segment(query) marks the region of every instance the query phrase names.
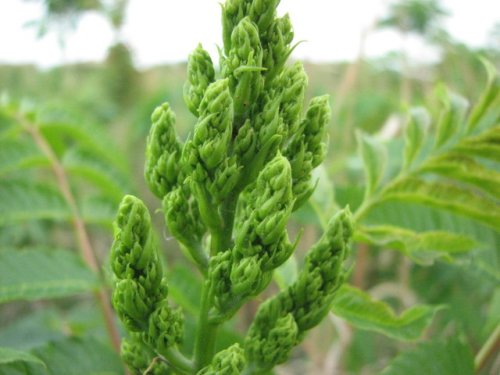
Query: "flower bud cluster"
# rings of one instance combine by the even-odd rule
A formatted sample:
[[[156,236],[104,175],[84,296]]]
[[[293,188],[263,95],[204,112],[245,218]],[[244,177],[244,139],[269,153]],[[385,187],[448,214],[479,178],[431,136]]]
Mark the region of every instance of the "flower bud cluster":
[[[180,166],[179,161],[181,154],[181,145],[177,138],[174,128],[175,120],[175,116],[168,103],[165,103],[155,109],[151,117],[152,125],[148,138],[146,152],[145,178],[152,192],[160,199],[164,197],[167,192],[171,191],[178,182],[180,177]]]
[[[246,362],[243,349],[236,343],[228,348],[217,353],[214,357],[210,365],[206,367],[199,371],[197,375],[236,375],[241,373],[245,366]]]
[[[306,331],[317,325],[329,311],[336,292],[343,282],[345,275],[342,264],[348,255],[350,241],[353,232],[351,215],[348,208],[338,213],[330,222],[327,231],[323,236],[314,246],[306,257],[305,264],[299,275],[298,280],[281,293],[261,305],[245,339],[245,349],[248,361],[261,370],[267,370],[287,359],[291,350],[302,338]]]
[[[198,109],[203,98],[206,90],[211,83],[215,81],[215,73],[212,60],[208,52],[204,50],[200,43],[198,46],[188,58],[188,70],[187,74],[188,78],[184,87],[184,100],[188,108],[195,116],[199,116]]]
[[[234,246],[233,248],[219,254],[211,260],[210,276],[214,291],[214,303],[220,314],[229,314],[239,307],[249,297],[260,293],[268,284],[271,279],[272,271],[286,261],[293,252],[293,246],[289,241],[285,227],[293,207],[291,168],[286,158],[278,154],[260,173],[255,183],[243,192],[238,210],[237,223]]]
[[[175,116],[168,103],[164,103],[155,109],[151,117],[152,125],[148,138],[146,152],[145,177],[150,189],[158,198],[163,199],[163,206],[167,225],[172,234],[178,238],[181,243],[189,249],[195,244],[200,242],[202,237],[206,230],[200,218],[197,202],[189,198],[191,194],[189,186],[185,183],[186,173],[182,168],[181,160],[183,145],[179,140],[174,129]],[[195,103],[197,95],[202,95],[204,85],[208,85],[209,78],[203,78],[202,68],[207,69],[210,75],[209,63],[203,64],[199,61],[206,57],[200,46],[192,58],[200,67],[192,68],[191,78],[192,78],[191,86],[188,92],[191,102]],[[193,61],[192,65],[196,65]]]
[[[264,83],[264,78],[262,74],[262,67],[263,51],[259,35],[259,31],[256,24],[251,21],[250,17],[245,17],[236,25],[231,35],[231,45],[233,46],[229,51],[228,56],[222,60],[222,76],[228,77],[230,89],[234,99],[234,110],[236,127],[239,128],[244,122],[253,108],[262,90]]]
[[[148,374],[157,375],[166,375],[171,373],[168,367],[165,363],[159,361],[153,362],[156,355],[147,345],[145,345],[140,334],[135,334],[131,333],[129,338],[123,339],[121,345],[121,355],[124,362],[125,362],[132,373],[143,374],[148,369]]]
[[[128,195],[121,202],[115,224],[115,239],[112,246],[111,255],[111,265],[116,281],[113,296],[113,305],[125,327],[131,332],[135,332],[142,335],[143,341],[148,344],[151,349],[163,353],[168,347],[178,344],[181,340],[183,333],[183,320],[178,311],[171,308],[166,301],[168,294],[168,288],[165,281],[156,243],[151,226],[151,219],[148,211],[144,204],[138,198]]]
[[[311,178],[312,170],[321,164],[326,155],[326,145],[323,141],[326,131],[326,126],[329,122],[330,116],[329,95],[312,98],[305,116],[298,127],[294,131],[292,136],[285,148],[284,153],[289,159],[292,166],[293,188],[293,192],[296,199],[294,210],[299,207],[310,197],[315,187],[311,182]]]
[[[343,264],[352,230],[348,211],[342,211],[331,223],[328,231],[310,252],[298,280],[285,291],[262,305],[248,333],[244,350],[235,344],[213,356],[213,348],[204,348],[203,334],[210,335],[215,326],[232,316],[247,300],[263,291],[270,283],[274,270],[290,257],[295,247],[289,240],[286,226],[292,212],[307,200],[315,187],[311,181],[312,171],[325,157],[325,129],[330,117],[328,96],[313,98],[304,114],[304,103],[307,77],[301,63],[284,66],[292,50],[293,30],[288,14],[278,19],[275,12],[280,0],[228,0],[222,5],[223,47],[220,51],[220,74],[216,74],[210,55],[199,45],[189,57],[187,80],[184,89],[184,101],[197,120],[192,132],[184,143],[179,141],[174,130],[175,117],[167,103],[154,110],[146,155],[145,177],[152,192],[162,200],[162,208],[169,231],[190,254],[206,278],[200,306],[199,335],[196,339],[193,360],[184,360],[178,351],[173,358],[182,371],[204,375],[219,374],[239,374],[245,367],[251,373],[261,373],[284,361],[303,335],[325,315],[335,292],[343,280]],[[111,262],[117,280],[113,298],[114,305],[127,330],[137,335],[124,343],[127,362],[134,371],[144,371],[145,362],[154,351],[167,357],[180,341],[183,332],[181,312],[171,308],[167,302],[167,288],[152,231],[149,213],[141,201],[128,195],[121,204],[117,218]],[[216,340],[207,340],[208,347]]]

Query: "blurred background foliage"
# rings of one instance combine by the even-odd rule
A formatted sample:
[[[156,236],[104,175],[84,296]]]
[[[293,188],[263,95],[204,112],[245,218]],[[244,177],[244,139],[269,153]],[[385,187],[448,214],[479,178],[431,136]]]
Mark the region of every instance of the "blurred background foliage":
[[[98,304],[89,294],[96,282],[79,260],[75,215],[83,220],[101,270],[107,270],[108,250],[112,239],[111,226],[118,202],[126,192],[145,197],[153,213],[160,207],[143,182],[144,148],[153,108],[167,100],[177,114],[177,133],[184,139],[196,121],[184,105],[182,96],[187,67],[184,63],[139,69],[134,64],[134,55],[120,33],[127,0],[44,0],[46,13],[33,24],[40,34],[57,31],[64,49],[64,38],[84,12],[97,11],[107,18],[117,34],[102,63],[63,65],[43,70],[31,65],[0,65],[0,91],[2,95],[0,117],[0,263],[0,281],[8,284],[6,273],[9,268],[15,279],[16,269],[12,251],[35,251],[41,253],[39,268],[19,268],[18,276],[31,270],[35,276],[42,266],[66,268],[80,276],[80,284],[65,291],[43,291],[44,298],[0,294],[0,346],[34,354],[35,358],[10,356],[11,362],[0,362],[0,374],[38,373],[36,358],[47,359],[63,347],[66,355],[60,354],[58,368],[50,368],[48,373],[66,375],[79,366],[89,373],[98,371],[121,372],[118,358],[112,351]],[[419,334],[396,340],[388,337],[389,328],[364,329],[333,316],[312,332],[290,363],[276,371],[281,374],[376,374],[383,370],[394,356],[409,349],[438,353],[442,346],[422,347],[428,337],[457,337],[457,342],[446,343],[461,353],[460,343],[466,342],[472,353],[477,353],[500,323],[500,260],[499,223],[487,226],[469,218],[416,203],[387,202],[369,213],[366,223],[384,223],[415,231],[444,230],[469,235],[483,243],[470,251],[420,262],[395,249],[394,242],[376,245],[360,238],[352,254],[353,267],[350,283],[398,313],[418,303],[433,306],[430,327],[407,324]],[[403,35],[413,33],[440,50],[440,61],[426,64],[409,61],[407,51],[396,49],[380,59],[365,59],[364,52],[368,38],[362,37],[357,61],[324,64],[304,63],[309,76],[308,97],[329,92],[333,105],[333,117],[329,132],[329,155],[317,175],[320,183],[310,205],[296,213],[292,233],[305,228],[296,259],[300,263],[305,251],[320,235],[322,222],[333,202],[356,209],[363,197],[363,163],[357,152],[356,131],[360,130],[382,142],[388,150],[387,175],[393,174],[403,163],[404,126],[410,107],[425,106],[433,119],[437,119],[442,108],[439,83],[473,103],[478,101],[488,79],[479,56],[488,59],[497,70],[500,65],[499,27],[492,32],[492,46],[478,50],[456,41],[441,26],[447,14],[437,0],[410,0],[391,3],[385,18],[379,19],[367,33],[380,28],[393,28]],[[197,312],[199,281],[164,228],[160,213],[153,216],[170,271],[173,298],[189,313]],[[220,336],[220,347],[240,339],[258,304],[252,301]],[[69,207],[58,180],[53,176],[54,164],[62,166],[77,206]],[[500,368],[498,350],[477,374],[499,374]],[[54,251],[64,250],[73,257],[50,261]],[[293,273],[293,264],[281,271],[282,282]],[[391,318],[389,323],[404,330],[405,320]],[[491,210],[498,215],[498,185]],[[498,160],[486,162],[498,174]],[[51,149],[49,155],[40,145],[40,140]],[[101,352],[110,353],[105,362]],[[500,143],[497,132],[492,142]],[[195,327],[188,321],[187,332]]]

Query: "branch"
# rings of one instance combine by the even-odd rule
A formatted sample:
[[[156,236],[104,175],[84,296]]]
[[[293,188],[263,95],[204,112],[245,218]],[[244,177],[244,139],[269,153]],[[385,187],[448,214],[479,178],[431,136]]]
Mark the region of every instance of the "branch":
[[[496,354],[500,351],[500,325],[498,325],[478,353],[475,358],[475,370],[478,375],[488,362],[491,357]]]
[[[15,118],[28,134],[32,137],[36,144],[49,161],[52,170],[56,178],[58,186],[64,198],[70,209],[72,218],[72,223],[76,234],[80,249],[81,256],[90,269],[99,275],[102,280],[104,278],[97,261],[97,258],[93,249],[83,220],[81,216],[75,199],[71,191],[68,179],[65,170],[53,150],[49,144],[40,132],[37,126],[20,114],[16,114]],[[94,296],[98,302],[105,321],[106,328],[114,348],[118,353],[120,350],[120,343],[121,339],[113,318],[114,316],[109,299],[106,293],[102,288],[94,292]]]

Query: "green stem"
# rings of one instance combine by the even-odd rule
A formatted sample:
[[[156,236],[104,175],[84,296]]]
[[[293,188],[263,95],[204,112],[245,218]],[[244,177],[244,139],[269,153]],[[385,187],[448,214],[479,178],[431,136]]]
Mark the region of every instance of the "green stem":
[[[190,375],[193,373],[194,365],[192,361],[188,359],[181,353],[175,348],[170,348],[162,354],[163,359],[171,365],[178,372],[184,375]]]
[[[205,277],[207,276],[209,259],[206,253],[203,249],[200,243],[196,243],[188,244],[180,244],[183,251],[191,256],[199,270]]]
[[[194,356],[195,367],[197,371],[209,364],[215,352],[215,344],[218,325],[210,322],[208,317],[211,303],[211,288],[209,280],[206,280],[203,287],[200,312],[198,324],[198,329],[195,343]]]
[[[207,279],[203,286],[197,336],[195,341],[194,358],[196,369],[199,370],[209,364],[215,353],[215,345],[217,332],[220,322],[211,321],[209,314],[211,307],[211,302],[212,298],[210,281]],[[213,256],[221,251],[225,251],[231,248],[232,236],[237,196],[230,195],[221,206],[220,211],[222,219],[220,230],[212,229],[211,232],[210,255]]]

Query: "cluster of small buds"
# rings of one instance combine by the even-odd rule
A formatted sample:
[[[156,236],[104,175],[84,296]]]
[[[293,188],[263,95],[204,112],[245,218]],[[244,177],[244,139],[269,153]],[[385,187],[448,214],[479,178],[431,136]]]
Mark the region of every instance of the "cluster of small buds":
[[[171,374],[171,372],[167,365],[163,362],[154,360],[156,355],[142,340],[142,335],[132,333],[129,338],[123,339],[121,345],[121,354],[122,358],[132,372],[142,374],[148,371],[147,373],[153,375],[166,375]]]
[[[249,186],[242,194],[236,222],[234,247],[220,254],[211,261],[209,277],[214,287],[214,304],[219,313],[228,316],[235,312],[247,298],[258,294],[266,287],[271,279],[272,271],[286,261],[293,252],[293,246],[289,241],[285,227],[293,207],[291,168],[286,158],[279,154],[266,165],[259,175],[255,183]]]
[[[208,52],[204,50],[200,43],[198,46],[188,58],[188,79],[184,87],[184,100],[188,108],[195,116],[199,116],[198,109],[208,87],[215,79],[215,73],[212,60]]]
[[[167,102],[156,108],[151,117],[152,125],[148,139],[146,153],[145,177],[151,190],[158,198],[162,198],[177,185],[181,177],[179,160],[181,155],[181,145],[177,138],[173,127],[175,122],[175,116]]]
[[[317,325],[329,311],[336,292],[343,282],[345,275],[343,264],[349,253],[349,245],[353,230],[351,214],[348,208],[335,215],[329,223],[327,231],[313,247],[306,257],[305,264],[298,277],[297,281],[276,296],[261,305],[245,339],[245,349],[248,360],[252,366],[262,371],[268,370],[276,365],[285,362],[292,348],[302,339],[306,331]]]
[[[211,364],[199,371],[197,375],[237,375],[241,373],[245,366],[246,362],[243,349],[236,343],[228,348],[217,353],[212,360]]]
[[[147,343],[150,349],[162,354],[170,347],[180,343],[183,335],[183,320],[181,315],[178,311],[171,308],[166,301],[168,294],[168,287],[163,275],[162,265],[151,226],[151,219],[148,211],[142,201],[135,197],[128,195],[121,202],[115,224],[115,238],[111,251],[111,266],[116,280],[113,295],[113,305],[125,327],[130,331],[141,336],[143,343]]]
[[[310,197],[315,187],[311,182],[311,174],[313,169],[320,165],[326,154],[326,145],[322,141],[325,136],[326,126],[330,118],[329,97],[327,95],[313,98],[310,103],[304,119],[300,123],[297,129],[294,129],[293,134],[284,151],[285,155],[289,158],[292,168],[293,186],[293,192],[296,199],[294,210],[299,207]]]
[[[343,280],[343,264],[352,230],[348,211],[343,211],[332,221],[326,234],[313,248],[297,281],[286,290],[262,305],[248,333],[243,350],[236,344],[214,355],[202,336],[235,314],[244,303],[264,290],[272,280],[273,271],[291,257],[296,244],[290,242],[286,226],[292,212],[306,202],[313,190],[312,171],[323,161],[326,151],[325,130],[330,117],[329,98],[325,96],[313,98],[304,112],[307,76],[301,63],[285,64],[292,50],[293,30],[288,14],[278,19],[276,9],[280,0],[227,0],[222,6],[223,46],[220,50],[220,73],[216,72],[210,55],[199,45],[189,57],[187,81],[184,87],[184,99],[189,110],[196,118],[195,128],[184,143],[179,140],[174,129],[175,116],[167,103],[159,106],[152,115],[152,125],[147,144],[145,176],[151,191],[160,199],[168,229],[195,262],[205,278],[200,306],[199,335],[196,339],[193,360],[186,359],[178,352],[172,357],[181,373],[218,374],[261,373],[284,361],[303,335],[325,315],[335,292]],[[128,331],[139,334],[124,343],[124,355],[133,371],[144,371],[145,362],[154,354],[167,356],[180,341],[183,321],[181,312],[170,307],[167,301],[167,289],[152,232],[149,214],[140,200],[129,196],[122,202],[116,223],[115,241],[112,251],[112,265],[117,281],[114,293],[114,306]]]

